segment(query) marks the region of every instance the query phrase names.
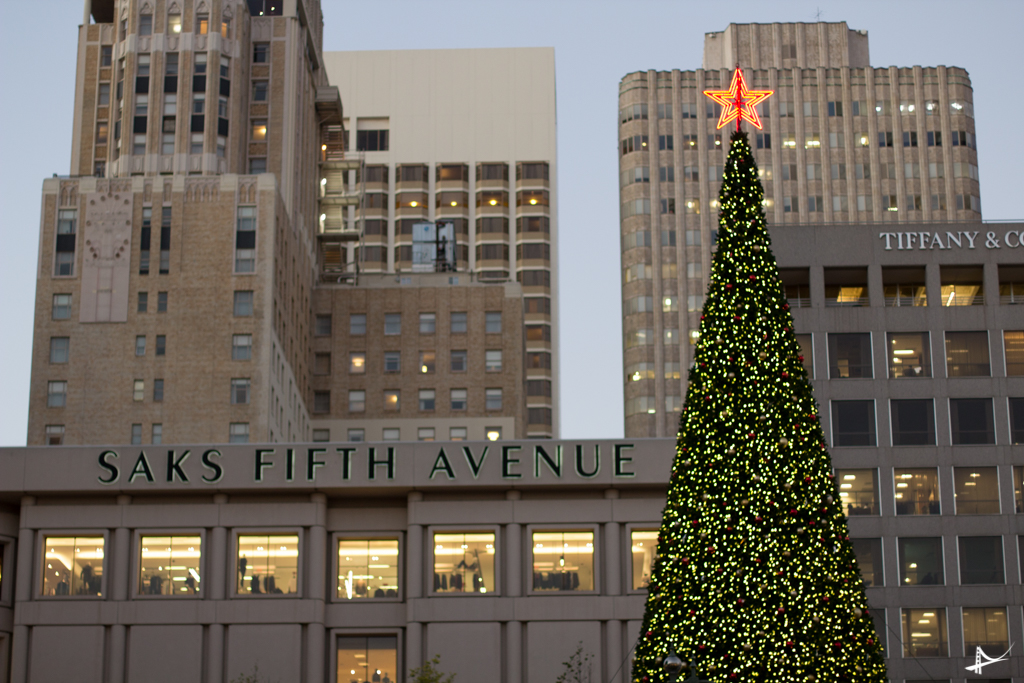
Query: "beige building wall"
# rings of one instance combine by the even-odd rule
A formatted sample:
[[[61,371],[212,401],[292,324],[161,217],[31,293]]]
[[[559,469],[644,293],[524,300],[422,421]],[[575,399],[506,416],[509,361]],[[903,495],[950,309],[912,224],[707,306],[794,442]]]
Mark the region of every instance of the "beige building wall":
[[[842,224],[872,222],[977,221],[981,217],[972,87],[967,71],[953,66],[869,68],[866,33],[850,30],[843,23],[731,25],[723,32],[706,34],[703,70],[634,72],[619,83],[619,134],[624,354],[625,433],[629,436],[663,436],[675,433],[686,388],[686,374],[708,280],[718,212],[716,204],[731,130],[716,130],[719,111],[702,91],[728,87],[738,59],[750,88],[776,91],[761,109],[763,131],[746,126],[764,187],[765,209],[770,224]]]
[[[202,439],[214,442],[309,438],[310,306],[315,279],[321,122],[342,119],[339,95],[327,85],[320,52],[322,21],[316,1],[289,2],[255,17],[241,0],[99,0],[85,3],[85,22],[80,28],[70,177],[44,181],[28,443],[179,442]],[[252,292],[252,315],[235,316],[235,291]],[[250,334],[244,353],[231,348],[235,334]],[[55,318],[54,295],[70,297]],[[163,398],[155,383],[163,380]]]
[[[313,355],[313,438],[318,441],[492,439],[519,438],[525,432],[526,384],[523,362],[524,331],[521,287],[515,282],[493,283],[471,282],[467,274],[416,274],[396,278],[390,275],[361,275],[358,287],[343,289],[318,288],[315,293]],[[399,315],[399,332],[385,328],[387,315]],[[497,326],[488,334],[487,313],[499,315]],[[397,368],[388,367],[385,355],[396,354]],[[420,390],[434,393],[426,404],[420,401]],[[365,325],[354,330],[352,316],[359,316]],[[361,392],[364,402],[353,401],[352,392]],[[453,314],[464,316],[453,330]],[[391,392],[397,392],[397,402],[387,399]],[[458,362],[452,354],[464,354]]]
[[[349,152],[361,152],[366,168],[386,166],[384,183],[368,177],[366,196],[381,198],[364,202],[360,218],[384,223],[349,246],[344,257],[351,264],[361,257],[360,270],[372,272],[404,272],[411,269],[409,229],[413,220],[457,219],[461,271],[481,281],[519,281],[523,286],[526,331],[525,356],[528,377],[537,382],[537,393],[527,396],[525,434],[541,437],[558,437],[557,155],[556,150],[554,54],[551,48],[337,52],[325,54],[327,72],[344,100]],[[387,149],[358,149],[360,131],[388,131]],[[462,181],[443,180],[440,167],[465,165],[465,175]],[[490,180],[482,169],[484,165],[503,165],[505,176]],[[421,180],[410,181],[399,175],[410,167],[425,167]],[[504,230],[484,231],[482,219],[504,219]]]

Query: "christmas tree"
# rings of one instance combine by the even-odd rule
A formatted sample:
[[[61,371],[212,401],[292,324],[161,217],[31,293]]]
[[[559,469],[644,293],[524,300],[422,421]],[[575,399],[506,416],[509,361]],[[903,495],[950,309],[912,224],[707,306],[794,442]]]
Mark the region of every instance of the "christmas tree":
[[[785,681],[796,683],[885,682],[886,668],[867,603],[819,418],[767,232],[762,189],[746,133],[733,133],[721,191],[718,241],[686,398],[649,593],[633,671],[633,683],[669,681],[675,676],[663,667],[665,658],[675,654],[690,671],[714,683]]]

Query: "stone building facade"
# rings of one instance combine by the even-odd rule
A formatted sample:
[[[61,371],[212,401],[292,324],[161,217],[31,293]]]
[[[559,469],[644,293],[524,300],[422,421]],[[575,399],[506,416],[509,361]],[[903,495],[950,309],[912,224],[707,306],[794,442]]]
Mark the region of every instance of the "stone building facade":
[[[344,117],[339,89],[329,84],[322,48],[323,21],[317,0],[275,3],[258,0],[98,0],[88,2],[79,32],[71,176],[48,179],[43,184],[28,444],[235,442],[349,438],[377,430],[395,415],[381,409],[376,385],[361,411],[350,411],[347,346],[340,346],[331,366],[331,344],[313,326],[326,315],[384,302],[443,299],[474,320],[500,312],[501,338],[465,337],[490,347],[463,347],[470,360],[453,388],[467,391],[463,419],[433,426],[436,433],[523,436],[531,416],[543,427],[537,436],[553,435],[551,287],[542,299],[522,299],[550,279],[548,270],[520,285],[509,274],[488,279],[467,255],[471,242],[461,238],[460,268],[448,278],[431,279],[426,272],[391,279],[399,286],[385,295],[388,268],[374,267],[364,196],[379,196],[363,162],[377,158],[355,143],[362,130]],[[403,225],[465,211],[466,170],[459,180],[436,185],[459,206],[425,213],[413,208],[398,209]],[[544,199],[536,236],[548,241],[548,157],[541,178],[525,183]],[[383,322],[367,327],[368,348],[385,348]],[[549,243],[531,242],[525,253],[550,257]],[[410,393],[414,362],[407,357],[401,385]],[[426,185],[398,182],[398,199]],[[535,134],[553,149],[553,125]],[[429,435],[410,423],[401,439]],[[527,360],[536,364],[525,382]]]
[[[765,190],[765,210],[772,225],[977,221],[981,215],[972,89],[967,71],[954,67],[870,67],[867,32],[851,30],[843,22],[803,24],[731,24],[725,31],[706,34],[703,69],[636,72],[624,76],[619,87],[619,141],[620,177],[626,435],[663,436],[673,432],[685,387],[685,371],[692,357],[689,347],[699,319],[717,225],[717,200],[730,131],[716,129],[719,107],[702,94],[705,89],[727,88],[736,64],[742,65],[749,87],[776,92],[759,109],[764,129],[747,126]],[[633,379],[637,364],[655,366],[656,377]]]

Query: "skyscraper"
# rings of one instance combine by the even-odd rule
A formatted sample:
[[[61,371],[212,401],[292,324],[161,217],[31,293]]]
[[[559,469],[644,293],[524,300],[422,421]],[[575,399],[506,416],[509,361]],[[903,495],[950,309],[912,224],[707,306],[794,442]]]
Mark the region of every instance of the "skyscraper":
[[[716,129],[720,108],[702,94],[705,89],[727,89],[735,64],[741,65],[751,88],[775,90],[775,95],[758,107],[764,130],[749,129],[764,187],[769,223],[835,224],[875,222],[979,221],[981,216],[971,84],[967,71],[954,67],[870,67],[867,32],[850,30],[844,22],[808,24],[732,24],[723,32],[706,34],[703,69],[637,72],[626,75],[619,84],[619,134],[624,352],[625,433],[632,437],[674,434],[707,280],[716,229],[716,204],[728,135]],[[810,283],[793,281],[794,298],[809,301],[797,291]]]
[[[29,444],[260,442],[291,440],[498,438],[555,434],[552,248],[555,226],[553,54],[549,51],[496,51],[492,64],[535,80],[508,80],[506,121],[516,123],[517,143],[499,151],[481,127],[465,149],[446,148],[440,128],[402,128],[404,113],[383,111],[384,126],[362,115],[346,118],[338,88],[330,85],[322,49],[323,21],[317,0],[286,4],[260,0],[152,2],[87,2],[85,23],[80,27],[71,175],[44,180],[28,439]],[[448,239],[440,259],[434,242],[415,244],[414,227]],[[518,97],[545,103],[536,115],[518,115]],[[393,138],[405,152],[389,154],[387,116],[395,123]],[[355,111],[371,113],[380,102],[371,99]],[[485,125],[491,112],[468,110]],[[434,144],[441,156],[419,154]],[[469,235],[472,219],[482,238]],[[509,209],[510,195],[522,205]]]

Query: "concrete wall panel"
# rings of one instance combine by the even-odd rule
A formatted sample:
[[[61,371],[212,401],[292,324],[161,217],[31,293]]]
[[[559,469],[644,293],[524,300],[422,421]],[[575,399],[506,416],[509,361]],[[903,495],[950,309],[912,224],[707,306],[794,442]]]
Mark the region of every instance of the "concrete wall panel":
[[[29,679],[36,683],[60,683],[71,680],[81,683],[101,683],[103,673],[104,641],[104,629],[98,626],[73,627],[36,627],[32,632],[29,662]]]
[[[252,673],[254,666],[258,666],[260,678],[265,680],[296,681],[301,680],[301,627],[297,625],[239,625],[230,627],[227,638],[227,673],[226,680],[230,680],[244,673]]]
[[[439,623],[428,626],[423,655],[426,660],[437,654],[441,655],[441,670],[447,673],[456,673],[456,680],[481,681],[500,679],[501,663],[501,628],[499,623]]]
[[[202,669],[202,627],[198,625],[180,626],[163,626],[140,626],[132,628],[129,634],[127,680],[131,683],[173,683],[200,682]]]

